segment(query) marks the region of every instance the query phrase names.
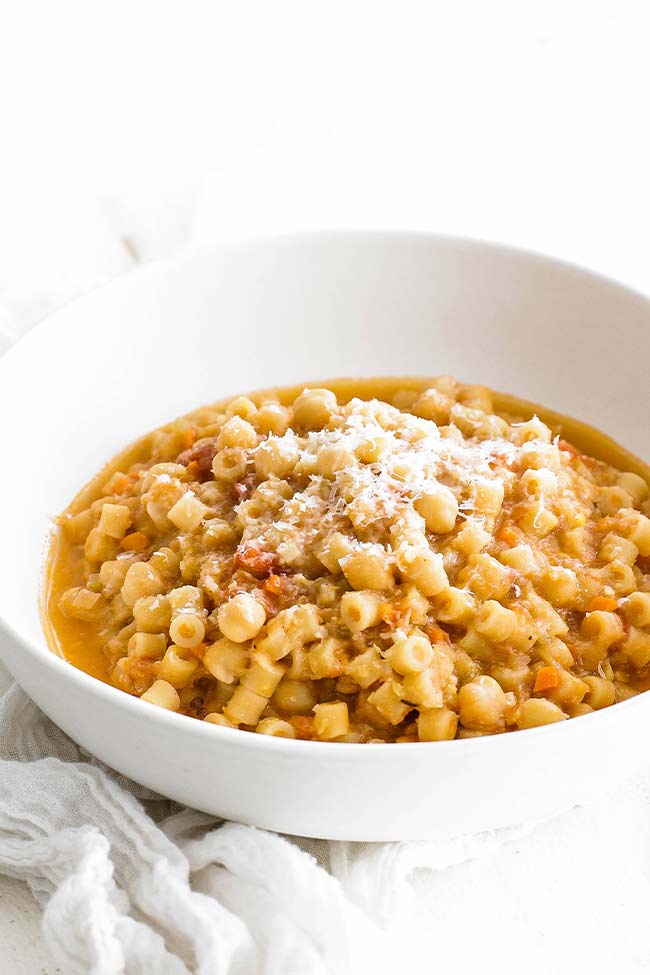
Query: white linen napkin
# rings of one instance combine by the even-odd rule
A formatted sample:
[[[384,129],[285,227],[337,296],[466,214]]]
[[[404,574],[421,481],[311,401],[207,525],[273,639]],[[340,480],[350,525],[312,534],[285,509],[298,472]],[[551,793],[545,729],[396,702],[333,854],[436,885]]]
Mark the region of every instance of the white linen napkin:
[[[529,827],[460,838],[454,842],[419,844],[359,844],[289,839],[179,807],[108,769],[79,748],[43,715],[16,684],[11,685],[0,700],[0,872],[25,881],[43,906],[43,931],[56,960],[65,975],[114,975],[148,973],[168,975],[357,975],[364,972],[387,973],[416,962],[416,938],[404,944],[414,893],[408,880],[416,869],[438,870],[480,855],[529,832]]]
[[[645,934],[645,909],[650,893],[649,773],[616,794],[533,829],[532,825],[440,843],[359,844],[298,841],[185,810],[124,779],[86,755],[46,718],[17,686],[11,684],[0,701],[0,872],[26,881],[43,908],[43,932],[63,975],[362,975],[419,969],[464,972],[496,973],[517,965],[529,975],[582,970],[639,973],[650,964],[650,951]],[[26,245],[21,268],[15,253],[7,281],[0,285],[0,340],[6,346],[48,311],[134,263],[121,238],[140,241],[139,252],[159,252],[153,221],[131,206],[113,209],[131,222],[116,234],[95,208],[75,206],[69,198],[54,213],[49,206],[50,248],[39,237],[38,263]],[[193,222],[205,239],[214,192],[208,188]],[[179,218],[164,225],[184,227],[188,221]]]

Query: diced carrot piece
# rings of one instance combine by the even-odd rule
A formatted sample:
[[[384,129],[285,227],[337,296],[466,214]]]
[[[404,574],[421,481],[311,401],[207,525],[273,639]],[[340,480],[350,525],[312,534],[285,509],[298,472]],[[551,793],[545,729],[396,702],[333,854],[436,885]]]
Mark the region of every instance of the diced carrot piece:
[[[519,536],[513,527],[508,525],[503,525],[499,530],[497,534],[497,539],[508,545],[513,546],[517,543]]]
[[[192,447],[197,438],[197,434],[196,430],[192,428],[187,428],[183,433],[183,445],[186,450]]]
[[[560,439],[558,442],[558,447],[560,450],[568,452],[573,455],[579,457],[583,456],[575,447],[564,439]]]
[[[399,604],[391,602],[385,602],[380,605],[379,613],[382,620],[384,622],[393,629],[397,627],[403,615]]]
[[[263,587],[270,595],[280,595],[283,589],[283,584],[282,577],[278,575],[273,574],[263,583]]]
[[[120,544],[123,549],[127,551],[141,551],[147,547],[150,543],[148,538],[144,533],[137,531],[127,535],[121,540]]]
[[[437,643],[447,642],[447,635],[442,628],[434,624],[428,624],[425,628],[426,635],[432,644],[439,644]]]
[[[555,666],[547,666],[541,668],[537,673],[534,688],[535,693],[552,689],[558,686],[560,682],[559,672]]]
[[[602,611],[613,612],[618,609],[618,604],[617,600],[610,597],[602,596],[595,596],[588,604],[586,608],[586,612]]]
[[[131,480],[127,475],[123,474],[114,477],[110,484],[112,492],[118,494],[122,494],[129,490],[131,484]]]

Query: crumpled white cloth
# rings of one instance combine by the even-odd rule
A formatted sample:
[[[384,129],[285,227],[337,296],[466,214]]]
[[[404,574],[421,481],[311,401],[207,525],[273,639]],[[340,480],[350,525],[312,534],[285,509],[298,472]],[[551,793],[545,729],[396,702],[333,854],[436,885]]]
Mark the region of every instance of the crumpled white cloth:
[[[290,839],[181,808],[114,773],[83,752],[54,726],[15,684],[0,698],[0,872],[26,881],[43,908],[43,932],[62,975],[380,975],[409,970],[499,973],[515,965],[531,975],[580,971],[638,973],[650,968],[650,951],[645,934],[645,906],[650,896],[650,825],[647,772],[616,795],[532,829],[532,825],[440,843],[353,844]],[[190,226],[197,240],[217,239],[236,228],[217,229],[225,214],[221,177],[205,184],[196,209],[180,211],[178,196],[170,194],[164,220],[150,201],[139,208],[136,200],[113,204],[112,221],[93,203],[77,199],[73,190],[34,189],[30,206],[15,200],[14,221],[5,209],[0,246],[0,352],[46,313],[133,265],[133,251],[147,258],[182,244]],[[249,182],[232,176],[226,183],[233,212],[240,214],[250,192]],[[278,231],[276,213],[268,213],[262,227],[243,225],[244,231]],[[8,684],[0,666],[0,688]]]
[[[354,844],[288,840],[270,832],[219,820],[178,806],[121,777],[88,756],[43,715],[18,686],[12,685],[0,700],[0,871],[26,881],[44,908],[43,930],[57,963],[67,975],[190,975],[353,975],[392,972],[405,965],[409,951],[397,935],[413,896],[409,881],[414,869],[439,869],[482,854],[527,830],[503,831],[441,844]]]

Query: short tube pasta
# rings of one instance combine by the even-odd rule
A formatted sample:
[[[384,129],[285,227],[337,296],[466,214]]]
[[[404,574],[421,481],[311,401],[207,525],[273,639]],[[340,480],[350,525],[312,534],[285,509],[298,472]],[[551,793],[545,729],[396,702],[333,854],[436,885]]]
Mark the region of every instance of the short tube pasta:
[[[164,680],[156,680],[147,691],[141,695],[141,699],[150,703],[168,710],[178,711],[180,707],[180,698],[176,690],[171,684]]]
[[[349,729],[348,705],[342,701],[334,701],[315,705],[314,729],[318,738],[329,740],[339,738],[347,734]]]
[[[381,595],[372,591],[345,592],[341,597],[340,608],[341,619],[351,632],[357,633],[377,625],[381,618],[381,611],[382,599]]]
[[[170,637],[177,646],[184,648],[190,648],[198,646],[203,640],[205,636],[205,624],[199,616],[185,612],[177,614],[171,622],[169,628]]]
[[[424,634],[415,632],[409,636],[396,642],[387,652],[388,658],[394,670],[399,674],[406,675],[426,670],[433,660],[433,649],[429,641]]]
[[[127,449],[91,482],[58,519],[48,570],[47,613],[58,649],[73,662],[96,672],[98,659],[106,665],[102,678],[135,697],[209,724],[288,739],[334,742],[441,742],[523,730],[590,714],[643,691],[650,682],[650,484],[645,466],[597,437],[598,457],[586,455],[579,428],[566,419],[556,428],[514,401],[503,411],[503,399],[484,387],[443,376],[427,380],[361,380],[237,395],[166,424]]]
[[[225,707],[223,713],[234,725],[256,725],[268,703],[268,698],[260,695],[243,685],[239,685]]]
[[[189,685],[199,665],[198,659],[185,654],[182,648],[176,646],[172,646],[167,649],[161,662],[159,677],[178,689]]]

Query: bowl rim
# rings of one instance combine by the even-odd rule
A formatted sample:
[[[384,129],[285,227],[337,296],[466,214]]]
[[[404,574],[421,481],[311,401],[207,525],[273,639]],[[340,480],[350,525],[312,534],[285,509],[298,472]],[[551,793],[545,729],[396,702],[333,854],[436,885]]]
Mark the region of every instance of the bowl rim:
[[[432,748],[457,751],[459,757],[478,748],[487,751],[496,747],[494,741],[517,743],[543,737],[583,733],[587,723],[612,721],[622,708],[629,710],[643,706],[644,693],[604,709],[548,725],[499,734],[434,742],[373,743],[335,742],[279,738],[211,724],[149,704],[74,666],[49,647],[44,632],[40,642],[35,641],[0,611],[0,633],[27,651],[34,666],[43,666],[89,695],[98,695],[107,705],[126,710],[136,718],[146,718],[143,703],[151,708],[147,719],[161,726],[191,734],[220,736],[224,742],[241,749],[263,749],[288,756],[315,752],[337,761],[359,761],[363,755],[394,753],[413,755],[414,748],[422,756]],[[363,229],[345,228],[256,235],[203,244],[190,244],[178,255],[132,268],[76,297],[35,325],[0,357],[0,373],[11,365],[16,355],[28,355],[30,343],[37,343],[42,332],[66,317],[70,309],[100,300],[104,292],[128,288],[133,280],[154,279],[193,263],[197,258],[221,252],[244,252],[253,248],[289,247],[299,245],[355,243],[360,246],[385,243],[426,246],[491,253],[505,258],[562,272],[621,293],[650,308],[650,296],[614,278],[576,263],[541,252],[478,237],[396,229]],[[38,569],[42,586],[42,562]]]

